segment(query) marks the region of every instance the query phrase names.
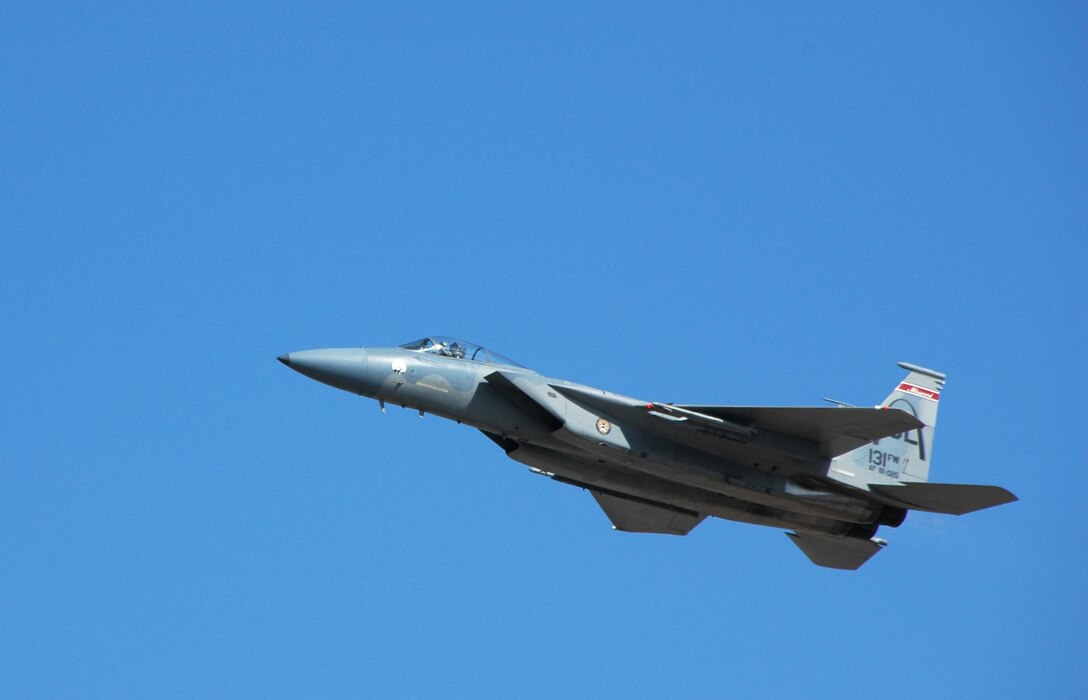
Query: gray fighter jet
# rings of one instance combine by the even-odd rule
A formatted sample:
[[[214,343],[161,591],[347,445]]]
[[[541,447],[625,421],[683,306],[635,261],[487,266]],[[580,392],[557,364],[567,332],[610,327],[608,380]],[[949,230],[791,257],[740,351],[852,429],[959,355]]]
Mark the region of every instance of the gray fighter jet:
[[[1011,492],[996,486],[928,483],[938,403],[945,379],[942,373],[901,362],[908,374],[878,407],[757,407],[688,405],[641,400],[544,376],[483,347],[446,337],[430,337],[397,347],[322,349],[284,354],[277,359],[302,374],[336,388],[376,399],[384,412],[387,403],[430,413],[475,427],[533,473],[588,490],[618,531],[685,535],[708,516],[793,530],[786,534],[818,566],[856,570],[887,543],[875,537],[879,526],[898,527],[911,509],[958,515],[1018,500]]]

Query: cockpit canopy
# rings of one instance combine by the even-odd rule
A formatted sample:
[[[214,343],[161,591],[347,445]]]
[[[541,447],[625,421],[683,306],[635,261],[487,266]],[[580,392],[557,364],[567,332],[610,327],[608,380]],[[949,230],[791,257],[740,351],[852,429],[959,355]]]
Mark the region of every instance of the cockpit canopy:
[[[402,349],[432,354],[440,356],[479,362],[485,362],[520,367],[524,366],[505,357],[480,346],[464,341],[444,336],[433,336],[401,345]]]

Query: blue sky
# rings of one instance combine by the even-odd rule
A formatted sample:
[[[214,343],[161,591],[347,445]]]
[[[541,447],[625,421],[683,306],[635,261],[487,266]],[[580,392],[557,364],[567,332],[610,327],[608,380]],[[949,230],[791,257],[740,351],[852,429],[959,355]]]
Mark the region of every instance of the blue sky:
[[[794,6],[642,3],[353,4],[9,4],[0,10],[0,606],[0,694],[6,697],[713,696],[808,697],[1084,697],[1088,692],[1088,544],[1084,490],[1088,322],[1088,12],[1081,3]],[[779,531],[711,520],[683,539],[614,533],[588,494],[531,475],[474,431],[334,391],[284,369],[274,356],[311,347],[394,344],[440,332],[485,344],[545,373],[653,400],[695,403],[813,405],[822,397],[876,404],[901,377],[902,359],[947,371],[932,478],[1008,486],[1022,502],[958,518],[913,513],[874,560],[855,574],[814,568]]]

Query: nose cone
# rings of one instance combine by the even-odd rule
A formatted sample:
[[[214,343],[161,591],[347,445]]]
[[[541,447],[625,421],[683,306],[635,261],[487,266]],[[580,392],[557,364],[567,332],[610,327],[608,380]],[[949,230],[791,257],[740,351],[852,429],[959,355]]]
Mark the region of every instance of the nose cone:
[[[294,352],[276,357],[280,362],[306,376],[339,389],[359,394],[366,393],[368,387],[367,374],[368,366],[366,349],[361,348],[331,348]]]

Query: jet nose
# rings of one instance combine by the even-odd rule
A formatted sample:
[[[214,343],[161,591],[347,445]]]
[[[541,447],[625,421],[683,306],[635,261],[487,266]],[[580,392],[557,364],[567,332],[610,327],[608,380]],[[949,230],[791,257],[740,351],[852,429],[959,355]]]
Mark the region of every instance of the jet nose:
[[[294,370],[306,376],[339,389],[359,394],[367,390],[367,372],[368,366],[366,349],[361,348],[328,348],[288,353],[277,357],[279,361]]]

